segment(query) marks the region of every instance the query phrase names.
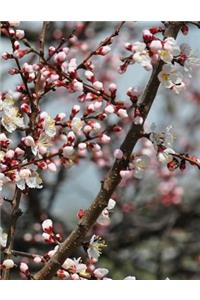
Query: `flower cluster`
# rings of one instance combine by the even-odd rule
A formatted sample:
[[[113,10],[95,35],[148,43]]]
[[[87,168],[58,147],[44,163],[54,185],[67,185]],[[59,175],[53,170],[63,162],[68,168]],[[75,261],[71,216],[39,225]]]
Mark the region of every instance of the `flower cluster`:
[[[162,40],[156,36],[157,33],[162,32],[162,28],[158,30],[144,30],[143,35],[143,42],[136,41],[134,44],[128,43],[125,44],[125,49],[133,53],[126,58],[122,59],[123,63],[120,67],[120,73],[125,72],[129,64],[138,63],[148,71],[151,71],[158,62],[160,60],[164,62],[162,70],[158,75],[158,79],[164,87],[170,89],[178,94],[185,88],[186,82],[185,84],[186,79],[185,78],[188,72],[190,77],[193,67],[200,64],[200,59],[192,54],[192,50],[188,44],[182,44],[179,46],[174,38],[168,37]]]

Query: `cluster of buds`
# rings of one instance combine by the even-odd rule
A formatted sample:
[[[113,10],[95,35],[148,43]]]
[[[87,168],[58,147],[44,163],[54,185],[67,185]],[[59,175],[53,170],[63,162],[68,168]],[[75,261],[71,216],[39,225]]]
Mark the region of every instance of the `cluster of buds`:
[[[62,239],[60,234],[58,232],[57,234],[54,232],[53,223],[51,219],[47,219],[43,221],[42,225],[43,233],[42,235],[46,243],[47,242],[49,244],[55,244],[60,243],[61,239]]]

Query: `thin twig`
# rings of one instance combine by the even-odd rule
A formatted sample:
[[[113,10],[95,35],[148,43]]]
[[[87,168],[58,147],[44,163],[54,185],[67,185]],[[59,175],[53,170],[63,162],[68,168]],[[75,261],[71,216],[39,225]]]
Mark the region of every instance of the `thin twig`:
[[[18,219],[22,213],[22,212],[19,208],[21,196],[21,190],[20,190],[16,187],[15,193],[14,196],[12,203],[12,210],[10,220],[10,225],[9,227],[7,240],[5,254],[4,259],[9,259],[12,255],[12,250],[14,242],[16,228],[16,224]],[[3,272],[2,279],[6,280],[9,279],[10,271],[9,269],[4,269]]]

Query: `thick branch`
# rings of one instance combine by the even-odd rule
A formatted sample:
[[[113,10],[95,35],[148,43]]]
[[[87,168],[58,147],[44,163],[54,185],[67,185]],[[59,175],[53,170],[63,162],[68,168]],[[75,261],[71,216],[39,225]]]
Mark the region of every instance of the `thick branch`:
[[[41,270],[35,274],[34,279],[38,280],[47,279],[51,279],[63,263],[67,257],[71,255],[76,247],[80,246],[85,237],[87,233],[103,210],[107,205],[110,198],[117,187],[121,179],[120,175],[120,171],[126,168],[128,164],[130,156],[135,145],[142,135],[143,125],[138,125],[132,124],[124,141],[121,146],[121,150],[123,151],[124,155],[124,159],[115,161],[113,166],[106,177],[96,198],[87,211],[85,216],[83,217],[78,225],[72,232],[69,236],[60,246],[58,250],[55,255],[51,258]],[[159,85],[159,81],[157,76],[161,69],[163,64],[164,63],[160,61],[153,71],[151,77],[142,97],[140,104],[142,104],[143,110],[142,112],[144,120],[146,119],[157,92]],[[176,37],[181,26],[181,22],[171,22],[166,29],[165,36],[170,36],[176,38]]]

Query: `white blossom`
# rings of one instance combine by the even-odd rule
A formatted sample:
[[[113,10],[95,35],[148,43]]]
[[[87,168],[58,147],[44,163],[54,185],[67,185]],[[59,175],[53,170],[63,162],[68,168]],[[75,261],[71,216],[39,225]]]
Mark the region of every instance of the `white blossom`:
[[[102,251],[106,246],[105,242],[99,237],[95,235],[94,234],[90,240],[89,245],[87,251],[89,258],[95,258],[97,261],[100,255],[101,255]]]

